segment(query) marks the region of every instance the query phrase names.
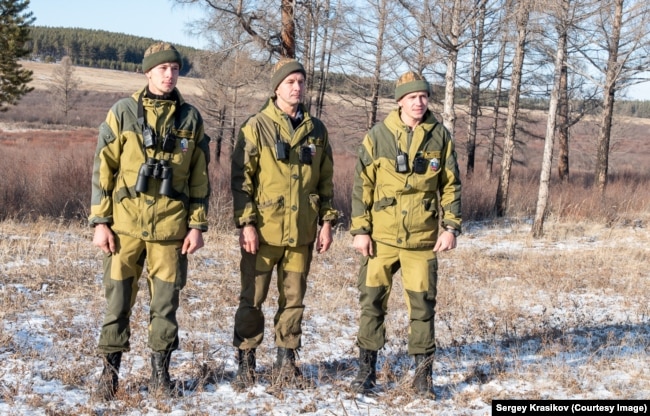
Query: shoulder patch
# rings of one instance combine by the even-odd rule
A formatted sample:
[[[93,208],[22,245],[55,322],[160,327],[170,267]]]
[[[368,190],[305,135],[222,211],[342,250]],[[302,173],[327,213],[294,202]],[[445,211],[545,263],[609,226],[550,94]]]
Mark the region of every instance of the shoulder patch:
[[[99,141],[98,141],[102,147],[111,143],[116,139],[116,137],[110,127],[106,122],[104,122],[100,125],[99,130]]]

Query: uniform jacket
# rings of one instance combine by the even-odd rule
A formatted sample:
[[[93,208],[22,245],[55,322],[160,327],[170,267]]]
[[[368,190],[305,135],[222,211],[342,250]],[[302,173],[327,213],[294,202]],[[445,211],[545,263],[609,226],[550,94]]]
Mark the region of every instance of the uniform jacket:
[[[315,239],[319,221],[336,221],[339,213],[332,207],[333,191],[333,159],[326,128],[320,120],[309,115],[301,104],[304,119],[294,130],[287,115],[275,106],[273,99],[269,99],[261,111],[247,120],[241,127],[232,158],[231,181],[235,224],[238,228],[248,224],[256,224],[261,243],[277,246],[298,246],[312,243]],[[288,160],[278,160],[276,156],[276,145],[278,141],[288,144]],[[302,150],[311,153],[311,164],[301,163],[299,155]]]
[[[154,148],[144,149],[142,127],[138,122],[138,100],[144,88],[131,96],[117,102],[110,110],[105,121],[100,126],[93,167],[91,213],[89,218],[90,224],[109,223],[114,232],[124,234],[150,241],[184,239],[189,227],[207,231],[208,223],[207,218],[209,186],[207,165],[209,161],[209,137],[204,134],[203,121],[197,109],[186,103],[176,89],[178,101],[142,97],[142,105],[147,123],[155,133],[157,143]],[[139,193],[134,190],[140,169],[146,158],[152,158],[169,161],[173,173],[172,184],[175,194],[170,197],[159,194],[161,179],[149,178],[147,191]],[[176,136],[172,152],[163,152],[161,145],[162,139],[170,131]]]
[[[444,226],[461,229],[461,188],[454,144],[449,133],[435,118],[430,110],[426,112],[423,122],[412,130],[403,123],[397,109],[391,112],[384,121],[374,126],[365,137],[359,149],[352,195],[351,234],[370,234],[374,240],[396,247],[409,248],[433,247],[436,242],[440,218]],[[396,168],[396,157],[400,151],[407,155],[409,170],[405,173],[397,173]],[[419,163],[423,173],[414,173],[414,163]]]

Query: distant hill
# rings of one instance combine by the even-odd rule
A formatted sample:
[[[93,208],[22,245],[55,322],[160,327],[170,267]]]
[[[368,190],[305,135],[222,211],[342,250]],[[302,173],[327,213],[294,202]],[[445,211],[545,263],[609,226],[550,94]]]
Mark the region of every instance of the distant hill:
[[[145,76],[141,73],[116,70],[108,70],[100,68],[77,67],[74,68],[74,76],[79,79],[80,83],[79,89],[85,91],[104,93],[111,93],[130,94],[146,85],[147,82]],[[33,79],[30,85],[38,91],[51,89],[52,78],[54,71],[58,64],[32,61],[20,61],[21,66],[33,72]],[[200,78],[188,77],[179,77],[178,86],[184,96],[189,95],[201,95],[203,92],[200,83]]]
[[[134,72],[141,72],[142,57],[147,47],[158,40],[154,39],[99,30],[76,28],[68,28],[33,26],[31,30],[31,41],[27,43],[26,47],[31,50],[31,59],[42,62],[57,62],[65,56],[70,57],[74,65],[106,69],[113,69]],[[200,50],[193,48],[179,45],[175,45],[183,57],[181,75],[186,76],[190,75],[192,71],[192,58]]]

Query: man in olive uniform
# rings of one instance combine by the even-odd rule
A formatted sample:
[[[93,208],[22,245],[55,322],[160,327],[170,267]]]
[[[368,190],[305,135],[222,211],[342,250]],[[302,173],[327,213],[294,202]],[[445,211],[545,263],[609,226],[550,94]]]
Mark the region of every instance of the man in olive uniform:
[[[369,391],[375,386],[377,353],[385,344],[385,317],[394,274],[400,269],[410,321],[407,352],[415,358],[416,367],[413,386],[418,393],[432,396],[432,360],[435,349],[434,328],[434,314],[437,278],[437,253],[455,248],[457,236],[461,228],[461,188],[454,144],[449,133],[436,119],[428,107],[430,87],[424,77],[408,71],[397,80],[395,92],[398,108],[390,112],[383,122],[377,124],[366,135],[359,149],[352,194],[351,233],[354,237],[353,246],[363,256],[358,279],[361,311],[357,341],[360,350],[359,371],[351,386],[356,391]]]
[[[205,135],[202,117],[196,108],[185,102],[176,86],[182,62],[180,53],[169,43],[155,43],[145,51],[142,67],[148,81],[146,86],[129,97],[119,100],[111,109],[99,129],[99,138],[94,160],[90,222],[94,229],[93,244],[104,251],[104,282],[107,307],[97,347],[105,363],[97,394],[108,401],[115,396],[118,386],[118,374],[123,352],[130,350],[130,318],[138,287],[138,281],[146,262],[150,302],[148,346],[152,349],[150,390],[172,396],[180,394],[168,373],[171,353],[179,347],[176,313],[179,306],[179,293],[187,281],[187,253],[193,253],[204,245],[202,233],[207,230],[209,138]]]
[[[302,103],[305,86],[305,70],[297,60],[284,58],[275,65],[271,81],[272,96],[260,111],[245,122],[240,130],[232,158],[231,179],[235,225],[240,229],[239,241],[241,248],[241,293],[234,326],[234,345],[238,350],[238,371],[232,385],[239,390],[255,383],[256,349],[263,341],[264,321],[262,305],[267,296],[273,269],[276,268],[279,293],[278,308],[274,320],[277,357],[273,367],[275,376],[282,381],[295,382],[300,373],[295,363],[296,352],[301,346],[301,331],[306,283],[315,243],[319,254],[328,250],[332,242],[332,226],[339,216],[332,206],[333,188],[333,158],[326,128],[320,120],[310,115]]]

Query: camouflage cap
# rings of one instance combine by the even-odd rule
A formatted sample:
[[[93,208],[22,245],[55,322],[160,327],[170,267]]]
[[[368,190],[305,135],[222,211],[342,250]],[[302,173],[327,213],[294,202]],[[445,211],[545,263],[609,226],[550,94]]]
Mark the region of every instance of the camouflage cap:
[[[182,69],[182,59],[180,54],[175,47],[168,43],[164,42],[159,42],[153,44],[146,49],[142,63],[142,68],[145,73],[156,66],[164,63],[173,62],[177,62]]]
[[[411,71],[409,71],[400,76],[396,83],[395,94],[395,100],[398,101],[403,97],[408,94],[413,92],[424,91],[430,96],[430,87],[428,83],[425,78],[421,75]]]

